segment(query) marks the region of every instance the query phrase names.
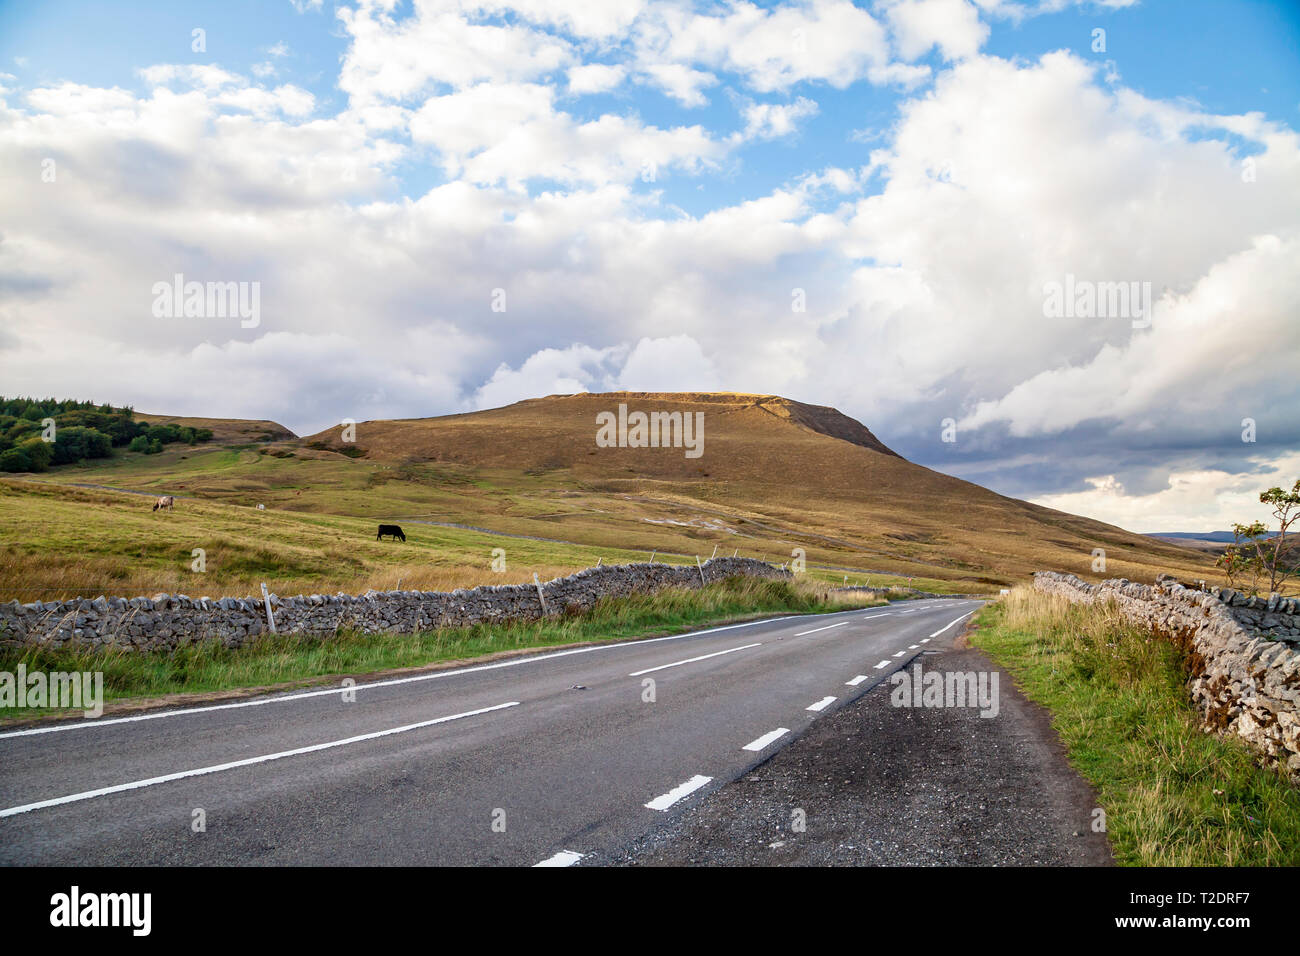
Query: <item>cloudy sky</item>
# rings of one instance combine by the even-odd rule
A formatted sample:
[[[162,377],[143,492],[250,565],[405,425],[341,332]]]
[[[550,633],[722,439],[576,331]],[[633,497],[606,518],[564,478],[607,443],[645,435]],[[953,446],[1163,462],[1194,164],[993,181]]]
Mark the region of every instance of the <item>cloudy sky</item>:
[[[1300,4],[1285,2],[998,0],[811,0],[775,4],[634,0],[93,2],[0,3],[0,393],[72,396],[179,414],[273,418],[304,434],[341,420],[436,415],[584,388],[766,392],[841,408],[909,458],[1003,492],[1142,530],[1214,530],[1259,515],[1258,490],[1300,478]],[[1070,276],[1083,283],[1150,282],[1149,318],[1046,315],[1046,289]],[[259,320],[156,314],[155,283],[258,282]]]

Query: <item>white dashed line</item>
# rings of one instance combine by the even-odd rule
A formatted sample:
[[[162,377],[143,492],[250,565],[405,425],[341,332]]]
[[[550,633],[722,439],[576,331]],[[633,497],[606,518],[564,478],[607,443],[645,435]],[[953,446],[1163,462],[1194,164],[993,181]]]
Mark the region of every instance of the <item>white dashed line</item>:
[[[768,733],[746,745],[742,749],[748,751],[759,752],[784,735],[789,732],[789,728],[779,728]]]
[[[920,641],[922,644],[930,642],[930,638],[925,638]]]
[[[200,776],[339,747],[411,731],[472,716],[518,706],[520,702],[508,702],[497,705],[343,739],[191,770],[159,776],[0,810],[0,818],[117,793],[138,789],[192,777]]]
[[[678,801],[711,782],[712,778],[707,776],[697,775],[665,794],[660,796],[645,804],[645,807],[654,810],[665,811]]]
[[[534,864],[534,868],[543,867],[566,867],[571,866],[583,858],[584,854],[573,851],[563,850],[544,860]]]
[[[830,704],[834,702],[837,698],[833,696],[827,696],[821,700],[807,707],[806,710],[810,711],[819,712]]]
[[[851,622],[845,621],[844,621],[807,631],[797,633],[793,636],[802,636],[842,626]]]
[[[631,673],[627,676],[634,677],[665,669],[696,662],[755,647],[762,645],[758,642],[724,650],[646,669]]]
[[[939,630],[930,635],[931,638],[937,637],[967,617],[974,613],[974,610],[962,615]]]
[[[900,651],[891,656],[897,658],[903,656],[906,652],[907,651]]]
[[[909,646],[908,650],[918,649],[920,645],[916,644],[914,644]]]
[[[890,665],[890,661],[886,660],[883,660],[876,665],[874,665],[874,669],[882,669]]]
[[[854,678],[847,682],[847,686],[857,686],[864,681],[868,679],[868,675],[856,675]]]

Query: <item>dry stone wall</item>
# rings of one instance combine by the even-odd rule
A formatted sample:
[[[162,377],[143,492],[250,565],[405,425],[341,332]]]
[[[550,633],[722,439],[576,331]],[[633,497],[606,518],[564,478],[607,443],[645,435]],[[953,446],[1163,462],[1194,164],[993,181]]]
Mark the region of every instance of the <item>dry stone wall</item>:
[[[68,601],[0,604],[0,646],[101,647],[163,652],[204,639],[216,639],[228,647],[238,647],[269,630],[262,598],[191,598],[184,595],[159,594],[152,597],[79,599]],[[361,595],[306,595],[283,598],[271,594],[270,602],[278,633],[326,636],[342,631],[410,633],[435,628],[535,619],[544,616],[538,587],[528,584],[482,587],[445,592],[409,591],[371,591]],[[653,592],[670,587],[697,587],[735,575],[789,579],[791,573],[754,559],[723,557],[705,562],[702,567],[641,563],[593,567],[540,585],[547,617],[590,610],[601,598]]]
[[[1300,784],[1300,603],[1297,599],[1249,597],[1231,589],[1195,590],[1163,575],[1151,586],[1116,578],[1092,585],[1071,574],[1036,572],[1035,588],[1080,602],[1113,601],[1127,620],[1173,639],[1186,648],[1193,670],[1189,690],[1207,729],[1242,738],[1270,764],[1282,765],[1293,781]]]

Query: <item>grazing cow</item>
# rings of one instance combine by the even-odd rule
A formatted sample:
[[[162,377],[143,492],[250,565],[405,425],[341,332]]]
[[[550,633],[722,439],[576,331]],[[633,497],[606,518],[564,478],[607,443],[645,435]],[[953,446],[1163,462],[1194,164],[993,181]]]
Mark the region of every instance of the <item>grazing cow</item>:
[[[152,509],[154,511],[164,508],[172,511],[174,504],[174,497],[169,495],[158,497],[158,499]]]
[[[381,540],[383,536],[388,535],[405,543],[406,537],[399,525],[397,525],[379,524],[376,540]]]

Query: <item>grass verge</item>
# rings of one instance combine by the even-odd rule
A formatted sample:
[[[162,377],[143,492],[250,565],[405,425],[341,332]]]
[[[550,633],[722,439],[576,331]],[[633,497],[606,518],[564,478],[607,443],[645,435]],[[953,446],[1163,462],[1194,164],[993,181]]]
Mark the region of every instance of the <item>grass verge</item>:
[[[1072,604],[1063,598],[1020,587],[980,612],[971,641],[1007,669],[1027,696],[1047,707],[1072,763],[1096,788],[1117,862],[1130,866],[1300,865],[1300,792],[1280,773],[1257,766],[1246,746],[1201,731],[1187,691],[1185,663],[1174,646],[1124,622],[1113,606]]]
[[[14,672],[20,662],[28,671],[103,672],[105,702],[182,693],[201,693],[270,686],[471,659],[499,653],[577,643],[627,640],[672,633],[775,613],[809,613],[875,606],[884,602],[828,592],[826,588],[807,582],[734,577],[701,589],[670,588],[651,594],[601,600],[590,613],[549,620],[434,630],[416,634],[341,633],[327,640],[293,635],[266,636],[236,651],[206,640],[165,654],[105,650],[43,649],[0,649],[0,670]],[[31,719],[37,712],[0,707],[0,719]]]

